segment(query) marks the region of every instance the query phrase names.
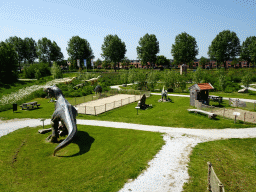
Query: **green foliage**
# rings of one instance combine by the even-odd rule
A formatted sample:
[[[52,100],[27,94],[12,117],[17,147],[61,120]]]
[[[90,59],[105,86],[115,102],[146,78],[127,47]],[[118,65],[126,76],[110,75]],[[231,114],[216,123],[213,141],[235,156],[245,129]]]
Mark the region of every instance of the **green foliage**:
[[[204,78],[204,73],[202,68],[200,67],[198,67],[196,71],[194,73],[193,77],[193,81],[196,83],[201,83]]]
[[[147,78],[147,86],[148,90],[153,91],[155,90],[155,85],[156,87],[157,82],[159,79],[159,72],[157,71],[152,70],[148,73]]]
[[[122,42],[120,38],[116,35],[107,35],[104,39],[104,43],[103,43],[101,48],[102,50],[102,54],[101,54],[104,59],[105,57],[105,60],[109,60],[113,62],[114,64],[118,63],[118,70],[119,68],[119,61],[120,63],[122,59],[124,59],[126,51],[126,46],[124,42]],[[115,70],[115,65],[114,68]]]
[[[41,74],[39,69],[36,68],[35,71],[35,77],[38,81],[41,77]]]
[[[205,69],[205,65],[210,62],[209,61],[207,58],[206,58],[202,56],[200,59],[199,63],[202,68]]]
[[[1,42],[0,43],[0,84],[3,83],[11,83],[17,81],[17,72],[18,56],[13,45],[9,43]]]
[[[128,82],[128,77],[129,73],[130,72],[127,71],[123,72],[120,76],[120,77],[122,84],[127,84]]]
[[[24,67],[24,77],[30,79],[35,79],[33,78],[40,79],[42,77],[48,76],[51,75],[50,68],[49,69],[49,64],[47,63],[39,63],[37,64],[32,64]],[[37,78],[38,77],[40,78]]]
[[[197,46],[197,43],[194,37],[191,36],[185,32],[183,32],[175,37],[175,44],[172,45],[171,53],[174,58],[175,61],[179,63],[183,63],[187,64],[195,59],[196,55],[198,55],[199,48],[198,50]]]
[[[36,58],[38,58],[36,51],[36,47],[37,45],[34,39],[32,38],[25,37],[23,41],[25,45],[23,46],[25,46],[24,55],[24,59],[25,63],[27,62],[31,64],[32,63],[33,63]]]
[[[130,65],[130,61],[127,57],[123,57],[125,58],[123,59],[121,64],[123,68],[124,68],[128,69]]]
[[[159,43],[155,35],[154,34],[150,34],[150,36],[148,33],[141,37],[139,41],[139,46],[136,47],[138,57],[144,65],[148,62],[152,63],[151,64],[156,62],[156,54],[159,53]]]
[[[174,90],[175,90],[176,86],[175,88],[175,85],[177,81],[177,79],[178,73],[172,70],[173,71],[167,70],[166,69],[162,75],[162,81],[164,82],[166,89],[170,89],[170,88]]]
[[[253,75],[252,72],[248,71],[242,78],[242,84],[246,87],[248,88],[250,86],[248,85],[252,83],[252,79]]]
[[[54,79],[60,78],[64,77],[63,76],[61,69],[57,64],[56,62],[53,62],[53,64],[51,68],[51,73]]]
[[[231,32],[230,30],[224,30],[217,35],[209,47],[208,54],[211,59],[214,60],[218,61],[218,65],[220,63],[224,63],[230,59],[239,56],[240,52],[240,41],[235,32]],[[227,68],[226,63],[223,67]]]
[[[97,68],[102,65],[102,61],[98,58],[96,61],[95,63],[94,61],[94,65],[96,69]]]
[[[159,56],[157,56],[156,63],[158,66],[168,66],[169,65],[169,61],[165,56],[161,55]]]
[[[256,45],[254,41],[256,41],[256,37],[254,36],[249,36],[251,37],[247,37],[245,41],[242,43],[240,56],[241,58],[242,59],[250,63],[254,60],[255,62],[256,60],[255,55],[256,57],[255,52],[254,48],[255,49]]]

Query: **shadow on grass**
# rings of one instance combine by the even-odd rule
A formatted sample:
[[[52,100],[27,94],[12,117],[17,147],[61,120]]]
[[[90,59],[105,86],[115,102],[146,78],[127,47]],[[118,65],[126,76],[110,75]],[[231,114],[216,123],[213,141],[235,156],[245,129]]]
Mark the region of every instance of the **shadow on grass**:
[[[80,151],[78,153],[68,156],[57,156],[60,157],[72,157],[82,155],[86,153],[90,150],[91,146],[95,139],[92,137],[86,132],[82,131],[78,131],[72,143],[77,144],[79,147]]]

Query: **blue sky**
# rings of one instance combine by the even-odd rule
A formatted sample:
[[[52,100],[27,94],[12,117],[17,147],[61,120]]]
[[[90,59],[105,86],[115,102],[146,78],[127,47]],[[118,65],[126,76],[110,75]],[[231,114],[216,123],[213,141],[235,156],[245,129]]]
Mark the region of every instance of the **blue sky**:
[[[56,41],[67,60],[68,56],[66,49],[67,43],[71,37],[76,35],[86,39],[90,44],[95,56],[95,60],[99,58],[103,59],[100,54],[102,53],[101,48],[105,36],[109,34],[117,34],[121,40],[125,42],[127,51],[126,56],[130,59],[137,59],[137,54],[136,49],[139,39],[146,34],[155,34],[159,42],[160,51],[158,55],[163,55],[172,60],[171,48],[175,41],[175,37],[184,31],[196,39],[199,50],[198,59],[202,56],[208,57],[207,53],[208,47],[217,34],[224,30],[234,31],[239,38],[241,44],[248,36],[256,36],[256,9],[256,0],[154,0],[109,0],[105,1],[101,0],[33,0],[0,1],[0,41],[4,41],[11,36],[17,36],[22,38],[31,37],[36,41],[44,37]]]

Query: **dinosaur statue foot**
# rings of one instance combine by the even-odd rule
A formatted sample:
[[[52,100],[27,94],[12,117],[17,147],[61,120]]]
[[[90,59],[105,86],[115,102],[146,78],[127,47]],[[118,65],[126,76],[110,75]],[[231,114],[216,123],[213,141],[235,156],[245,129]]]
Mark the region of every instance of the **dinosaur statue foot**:
[[[53,128],[49,128],[47,129],[41,129],[37,131],[41,134],[47,133],[53,130],[51,129]]]

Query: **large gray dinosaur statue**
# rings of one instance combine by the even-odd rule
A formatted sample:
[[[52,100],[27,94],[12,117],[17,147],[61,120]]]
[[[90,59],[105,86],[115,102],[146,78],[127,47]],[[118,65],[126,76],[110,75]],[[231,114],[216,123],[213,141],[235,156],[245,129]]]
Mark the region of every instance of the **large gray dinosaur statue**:
[[[77,132],[77,128],[76,121],[77,111],[64,97],[61,90],[56,86],[55,85],[53,86],[49,86],[44,88],[44,91],[48,93],[48,96],[57,98],[56,99],[55,108],[55,110],[52,116],[51,122],[52,128],[51,127],[52,133],[47,139],[51,139],[50,141],[55,143],[58,139],[59,135],[64,135],[68,134],[68,135],[65,140],[62,141],[55,149],[53,155],[55,156],[56,152],[63,148],[71,143]],[[61,125],[59,125],[59,122],[61,122]]]

